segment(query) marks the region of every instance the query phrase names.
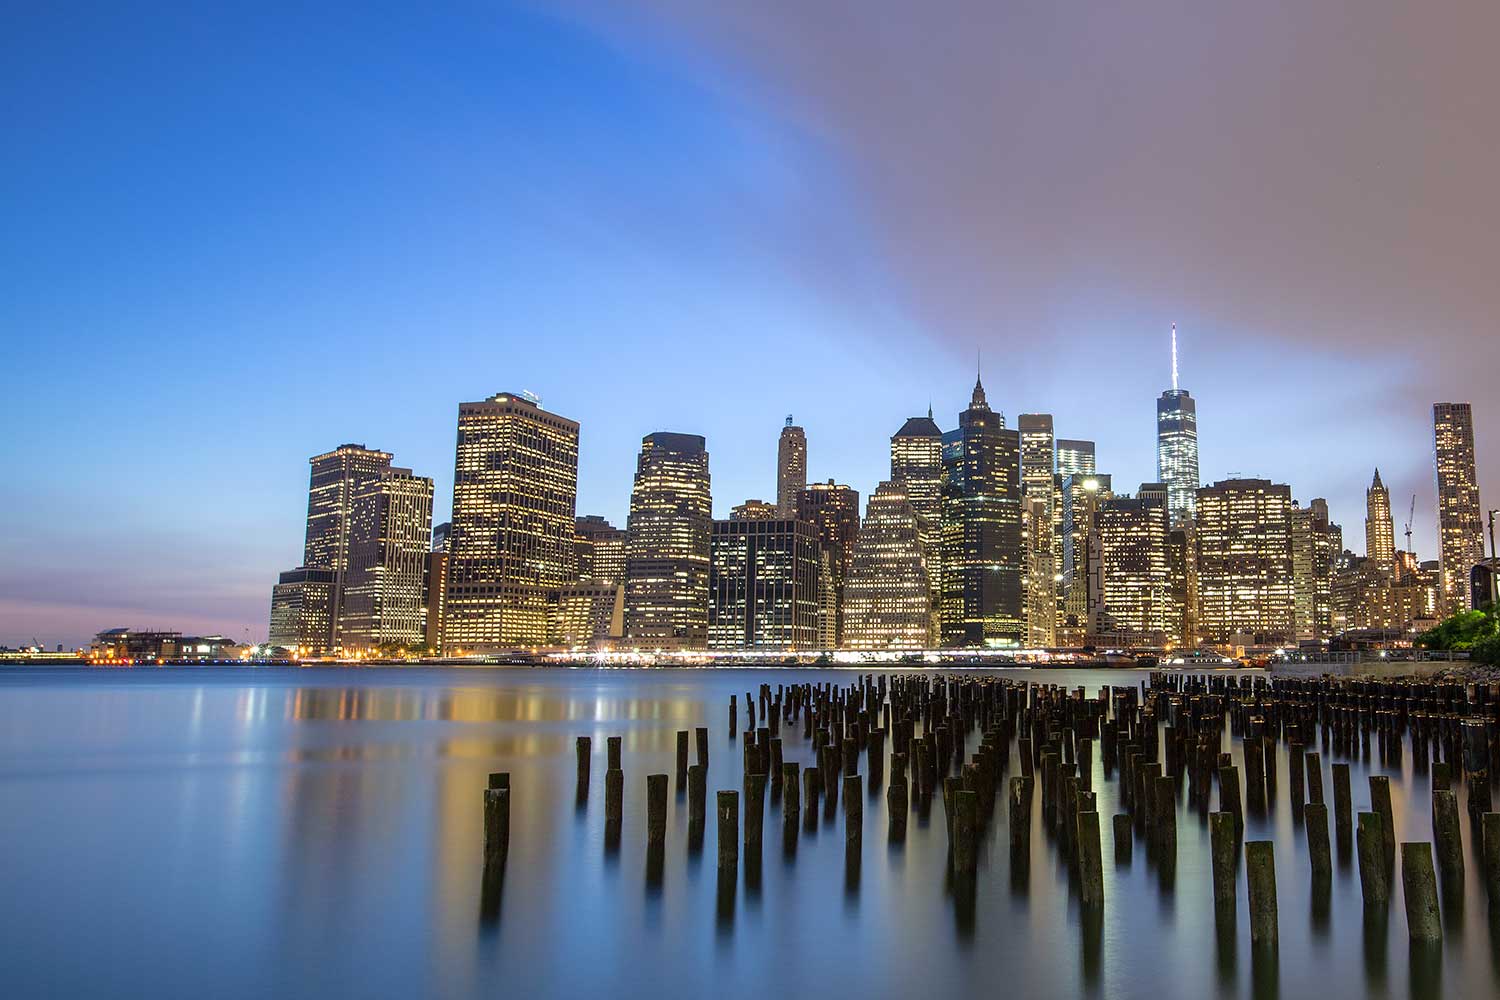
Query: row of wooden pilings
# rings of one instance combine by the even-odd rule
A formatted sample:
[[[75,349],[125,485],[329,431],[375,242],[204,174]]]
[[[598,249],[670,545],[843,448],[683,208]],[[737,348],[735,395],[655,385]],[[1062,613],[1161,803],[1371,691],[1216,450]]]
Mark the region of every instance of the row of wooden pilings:
[[[738,863],[741,841],[759,857],[768,791],[781,801],[784,845],[794,851],[799,828],[816,829],[819,800],[833,817],[842,792],[847,860],[856,865],[863,833],[864,759],[872,794],[884,782],[889,740],[888,840],[904,842],[909,812],[926,816],[935,794],[941,794],[952,872],[959,884],[976,876],[980,841],[992,822],[1003,786],[1013,874],[1029,865],[1033,805],[1039,781],[1042,828],[1067,860],[1084,907],[1104,902],[1102,850],[1093,761],[1097,745],[1105,780],[1117,780],[1122,812],[1111,817],[1115,862],[1128,865],[1137,835],[1167,880],[1175,869],[1178,803],[1182,786],[1209,828],[1216,915],[1233,921],[1239,858],[1244,855],[1252,944],[1274,948],[1278,935],[1273,842],[1243,840],[1246,813],[1260,814],[1278,797],[1278,744],[1288,744],[1287,797],[1304,829],[1314,899],[1325,898],[1333,874],[1322,756],[1327,753],[1369,760],[1373,734],[1382,764],[1400,763],[1402,741],[1410,743],[1419,768],[1431,771],[1433,840],[1399,844],[1401,880],[1410,935],[1415,942],[1440,940],[1438,879],[1461,896],[1464,856],[1455,776],[1464,775],[1490,900],[1500,908],[1500,814],[1489,811],[1489,779],[1500,752],[1500,690],[1451,684],[1163,673],[1137,686],[1105,686],[1093,697],[1047,683],[922,673],[861,676],[855,684],[768,685],[744,696],[743,787],[715,792],[719,867],[730,870]],[[1354,813],[1349,762],[1331,764],[1334,833],[1344,856],[1356,840],[1360,883],[1367,906],[1389,900],[1397,855],[1388,775],[1369,775],[1369,811]],[[709,728],[676,733],[676,785],[687,793],[689,846],[701,847],[706,819]],[[496,772],[484,794],[486,886],[502,877],[509,844],[510,775]],[[623,816],[621,740],[607,738],[605,838],[617,845]],[[646,780],[648,846],[658,851],[665,841],[669,775],[651,773]],[[587,801],[592,755],[591,737],[577,737],[577,799]],[[809,766],[784,759],[783,728],[798,733],[813,753]],[[1245,773],[1222,748],[1226,729],[1240,743]],[[728,721],[731,738],[738,732],[741,705],[731,696]],[[1013,745],[1020,765],[1007,779]],[[689,763],[690,735],[696,744],[696,762]]]

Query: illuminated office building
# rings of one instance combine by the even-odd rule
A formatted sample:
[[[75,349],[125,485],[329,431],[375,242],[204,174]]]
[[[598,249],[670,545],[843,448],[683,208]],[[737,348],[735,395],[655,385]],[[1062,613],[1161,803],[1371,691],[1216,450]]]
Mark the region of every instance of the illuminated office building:
[[[1096,442],[1086,440],[1057,438],[1055,444],[1056,474],[1065,478],[1071,475],[1093,475],[1096,470]]]
[[[443,629],[444,651],[453,654],[487,653],[545,646],[555,641],[552,595],[576,579],[575,525],[579,424],[543,409],[531,396],[502,392],[484,401],[460,403],[456,449],[454,491]]]
[[[1071,475],[1064,479],[1062,490],[1063,572],[1065,592],[1070,596],[1076,596],[1079,608],[1086,606],[1084,594],[1088,578],[1088,538],[1096,523],[1096,515],[1101,504],[1114,497],[1111,476],[1107,474],[1089,473]]]
[[[943,435],[944,471],[944,506],[941,539],[942,587],[942,638],[944,646],[1018,645],[1026,641],[1025,585],[1026,559],[1022,527],[1019,432],[1005,429],[1003,417],[988,406],[981,382],[977,378],[969,407],[960,414],[960,427]]]
[[[335,571],[325,568],[304,566],[279,574],[279,581],[273,588],[270,615],[269,644],[309,654],[322,654],[331,651],[335,581]]]
[[[1393,577],[1389,569],[1373,560],[1346,552],[1333,576],[1331,585],[1332,633],[1378,632],[1407,635],[1434,627],[1438,621],[1439,565],[1437,561],[1429,561],[1413,567],[1398,579]]]
[[[340,640],[345,650],[370,650],[387,643],[423,648],[426,640],[426,605],[424,586],[431,539],[433,480],[413,475],[410,469],[387,468],[355,492],[350,523],[349,564],[340,612]]]
[[[1299,640],[1319,640],[1334,635],[1333,584],[1334,572],[1343,546],[1341,526],[1330,522],[1327,501],[1317,497],[1305,508],[1294,506],[1290,513],[1290,534],[1292,554],[1294,636]],[[1367,520],[1367,543],[1370,536]]]
[[[834,619],[831,630],[825,625],[823,634],[834,636],[834,646],[842,644],[842,623],[844,588],[859,531],[859,493],[848,486],[829,480],[825,483],[814,483],[798,493],[795,508],[795,518],[814,524],[821,545],[828,553],[828,562],[834,607]]]
[[[438,654],[443,650],[442,631],[447,582],[447,551],[433,550],[428,553],[425,560],[424,581],[424,606],[425,610],[424,633],[426,650],[433,654]]]
[[[1378,468],[1376,468],[1371,486],[1367,491],[1367,514],[1365,524],[1366,546],[1366,557],[1374,561],[1377,566],[1395,567],[1394,527],[1389,492],[1382,482]]]
[[[452,527],[451,522],[443,522],[433,527],[430,550],[434,552],[441,552],[446,553],[448,549],[448,542]]]
[[[1174,323],[1172,330],[1172,388],[1162,393],[1157,402],[1157,466],[1158,480],[1167,485],[1169,493],[1168,507],[1173,525],[1192,520],[1195,512],[1196,492],[1199,487],[1199,464],[1196,405],[1188,391],[1178,387],[1176,331]]]
[[[711,543],[713,525],[709,457],[703,436],[659,431],[645,436],[638,458],[629,512],[625,602],[625,643],[639,649],[700,650],[707,648]]]
[[[1290,534],[1291,493],[1289,487],[1261,479],[1232,479],[1197,490],[1197,517],[1198,585],[1200,600],[1199,631],[1210,642],[1272,643],[1288,641],[1294,633],[1294,588]]]
[[[366,448],[361,444],[344,444],[330,452],[310,458],[310,483],[303,566],[333,570],[332,614],[327,648],[337,648],[341,643],[339,632],[343,617],[342,608],[349,568],[352,520],[355,497],[390,468],[392,454]]]
[[[817,576],[820,570],[818,533],[812,524],[798,519],[714,521],[713,525],[709,590],[708,648],[724,650],[804,650],[818,648]]]
[[[758,499],[750,499],[732,508],[730,519],[738,521],[751,520],[774,520],[783,519],[780,509],[777,505]]]
[[[1196,531],[1191,521],[1170,529],[1168,537],[1169,567],[1171,575],[1173,600],[1179,616],[1176,628],[1176,646],[1194,647],[1198,641],[1198,592],[1196,550]]]
[[[854,548],[849,575],[845,585],[844,647],[859,650],[918,649],[934,645],[932,594],[927,568],[930,552],[919,526],[919,518],[901,482],[882,482],[867,502],[865,517]]]
[[[1053,479],[1056,465],[1052,415],[1048,414],[1035,414],[1023,413],[1018,416],[1017,429],[1020,437],[1021,461],[1021,481],[1024,495],[1038,497],[1044,501],[1050,510]]]
[[[1114,497],[1099,504],[1095,518],[1097,563],[1091,567],[1090,583],[1096,597],[1089,602],[1094,612],[1091,631],[1114,633],[1132,643],[1159,646],[1178,639],[1180,614],[1174,602],[1170,559],[1168,507],[1164,497],[1144,485],[1135,498]]]
[[[627,531],[613,525],[602,516],[589,515],[575,519],[575,546],[578,562],[578,580],[608,583],[623,583],[624,579],[627,543]]]
[[[1473,418],[1470,403],[1434,403],[1433,410],[1440,553],[1440,610],[1445,615],[1470,608],[1471,596],[1469,584],[1472,567],[1480,562],[1484,554],[1481,509],[1476,469]]]
[[[590,578],[568,585],[559,590],[556,602],[558,643],[567,649],[588,650],[610,649],[623,635],[624,582]]]
[[[804,429],[794,424],[792,415],[788,415],[778,443],[777,480],[777,507],[782,518],[794,517],[798,495],[807,485],[807,444]]]
[[[1051,497],[1050,475],[1046,498],[1034,495],[1025,496],[1022,505],[1026,558],[1025,576],[1026,598],[1026,645],[1030,648],[1047,648],[1056,645],[1057,581]]]
[[[930,407],[927,416],[910,417],[890,440],[890,481],[902,485],[908,500],[917,515],[935,524],[941,520],[942,502],[943,450],[942,432],[934,421]]]

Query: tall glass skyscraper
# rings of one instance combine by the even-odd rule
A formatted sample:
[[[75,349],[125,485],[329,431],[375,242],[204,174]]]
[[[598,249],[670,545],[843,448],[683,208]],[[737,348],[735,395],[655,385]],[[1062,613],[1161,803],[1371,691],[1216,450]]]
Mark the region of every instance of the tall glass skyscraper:
[[[644,649],[699,650],[707,648],[712,522],[711,484],[705,438],[697,435],[657,431],[644,437],[638,460],[627,525],[626,598],[624,614],[625,639],[632,647]]]
[[[1173,524],[1191,521],[1196,513],[1196,492],[1200,484],[1196,410],[1195,402],[1187,390],[1179,389],[1175,323],[1172,329],[1172,388],[1162,393],[1157,402],[1157,479],[1168,487],[1168,511]]]
[[[1440,601],[1442,614],[1446,615],[1469,608],[1472,598],[1468,581],[1472,568],[1483,556],[1483,535],[1475,456],[1474,430],[1471,405],[1466,402],[1444,402],[1433,404],[1435,459],[1439,524],[1440,560]]]

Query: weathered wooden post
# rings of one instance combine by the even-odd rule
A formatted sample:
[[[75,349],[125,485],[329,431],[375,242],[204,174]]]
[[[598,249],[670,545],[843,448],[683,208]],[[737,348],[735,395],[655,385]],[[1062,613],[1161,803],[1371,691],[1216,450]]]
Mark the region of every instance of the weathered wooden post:
[[[1159,853],[1176,856],[1176,789],[1175,780],[1170,774],[1153,778],[1154,787],[1152,791],[1156,805],[1153,815],[1155,825],[1153,829]]]
[[[744,839],[747,853],[755,853],[759,851],[762,841],[764,814],[764,799],[766,787],[766,774],[756,773],[745,777],[746,793],[744,813]]]
[[[1335,830],[1341,842],[1347,842],[1352,833],[1353,819],[1349,764],[1345,763],[1333,763],[1331,767],[1334,795]],[[1340,847],[1341,852],[1346,848]]]
[[[689,836],[690,846],[695,850],[701,847],[706,819],[706,767],[701,764],[694,764],[689,767],[688,774]]]
[[[1384,834],[1382,820],[1378,814],[1371,812],[1359,813],[1357,838],[1359,870],[1363,900],[1366,905],[1383,904],[1388,900],[1389,888],[1384,857]]]
[[[1430,843],[1424,842],[1406,842],[1401,845],[1401,865],[1405,907],[1410,938],[1416,942],[1439,942],[1442,936],[1439,913],[1436,880]]]
[[[1116,864],[1130,864],[1132,859],[1133,843],[1133,831],[1130,817],[1128,813],[1119,813],[1112,816],[1114,851]]]
[[[1236,838],[1243,827],[1243,816],[1240,797],[1240,784],[1238,767],[1232,765],[1219,767],[1219,796],[1220,812],[1228,813],[1234,817]]]
[[[622,770],[621,759],[621,750],[622,738],[618,736],[609,736],[607,740],[607,770]]]
[[[772,788],[779,792],[782,784],[783,746],[781,737],[774,737],[770,740],[769,769],[769,775]]]
[[[695,736],[697,763],[707,767],[709,762],[709,731],[707,727],[695,727]]]
[[[718,865],[720,869],[731,868],[737,865],[739,853],[738,832],[738,790],[719,790],[717,795]]]
[[[1278,916],[1273,841],[1251,841],[1245,843],[1245,854],[1249,900],[1252,945],[1275,949],[1278,942]]]
[[[1481,855],[1489,900],[1492,907],[1500,907],[1500,813],[1484,813],[1481,819]]]
[[[952,852],[954,871],[967,876],[975,871],[976,859],[977,794],[972,791],[955,791],[952,805]]]
[[[504,868],[508,855],[510,820],[510,788],[485,788],[483,801],[484,833],[484,866],[489,874],[497,874]]]
[[[800,764],[793,762],[783,762],[781,766],[783,794],[783,814],[784,826],[796,827],[800,812]]]
[[[1383,841],[1382,851],[1388,871],[1393,867],[1395,858],[1395,839],[1393,815],[1389,781],[1389,777],[1385,775],[1370,775],[1369,783],[1372,811],[1380,818]]]
[[[689,765],[689,731],[685,730],[676,731],[676,784],[679,789],[683,788],[686,782]]]
[[[856,842],[862,839],[862,820],[863,810],[862,777],[857,774],[845,775],[843,786],[846,841]]]
[[[804,823],[808,830],[817,830],[819,794],[823,786],[823,780],[818,767],[808,767],[803,772],[805,808]]]
[[[623,808],[623,771],[619,768],[613,768],[606,771],[605,790],[605,831],[607,837],[617,836],[622,822]]]
[[[1300,811],[1305,801],[1304,764],[1304,745],[1299,741],[1292,741],[1289,745],[1288,763],[1289,767],[1289,798],[1294,814]],[[1268,748],[1268,757],[1271,762],[1270,766],[1274,769],[1275,753],[1274,748]]]
[[[493,772],[488,775],[488,782],[487,787],[490,789],[510,789],[510,772]]]
[[[1235,815],[1225,810],[1210,814],[1211,856],[1214,900],[1217,912],[1231,914],[1235,912],[1238,829]]]
[[[1102,848],[1100,840],[1099,816],[1096,810],[1091,809],[1077,813],[1077,842],[1076,849],[1080,882],[1081,901],[1086,908],[1102,906],[1104,899],[1102,868]]]
[[[1305,753],[1306,774],[1308,801],[1315,803],[1324,803],[1324,787],[1320,753],[1315,751]]]
[[[648,816],[648,845],[661,845],[665,842],[668,778],[667,774],[652,774],[647,776]]]
[[[1465,873],[1465,866],[1456,793],[1450,790],[1432,792],[1433,826],[1439,865],[1445,880],[1453,885],[1462,885]]]
[[[1029,779],[1023,776],[1013,776],[1009,783],[1009,818],[1010,844],[1012,864],[1023,863],[1030,859],[1030,788],[1027,783]]]
[[[577,776],[577,784],[580,791],[586,791],[590,782],[591,736],[581,736],[576,738]]]
[[[1321,802],[1309,802],[1304,807],[1304,818],[1311,868],[1312,879],[1314,886],[1328,886],[1331,882],[1331,856],[1326,804]]]
[[[893,843],[905,842],[908,808],[908,787],[904,775],[898,778],[893,776],[887,792],[888,816],[888,840]]]

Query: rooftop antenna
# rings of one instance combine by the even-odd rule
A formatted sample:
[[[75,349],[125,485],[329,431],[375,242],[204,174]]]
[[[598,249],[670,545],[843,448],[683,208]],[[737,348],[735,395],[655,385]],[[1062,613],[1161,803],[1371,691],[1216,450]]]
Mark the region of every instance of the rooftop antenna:
[[[785,426],[789,427],[793,426],[793,414],[788,414],[785,421]]]
[[[1176,325],[1174,321],[1171,328],[1171,356],[1172,390],[1177,391],[1179,387],[1179,380]]]

